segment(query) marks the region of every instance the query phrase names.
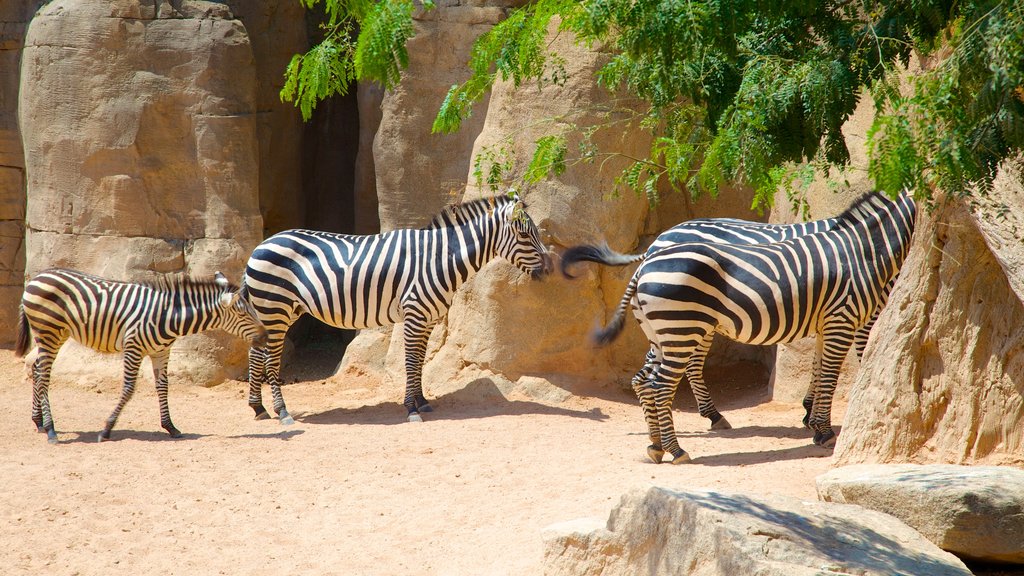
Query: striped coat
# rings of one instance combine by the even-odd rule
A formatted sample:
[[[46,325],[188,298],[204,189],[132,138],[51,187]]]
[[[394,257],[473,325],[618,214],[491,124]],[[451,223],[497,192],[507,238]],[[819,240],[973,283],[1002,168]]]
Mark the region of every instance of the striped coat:
[[[457,289],[493,258],[501,257],[537,278],[549,272],[552,263],[536,227],[518,196],[501,196],[471,201],[445,210],[425,229],[402,229],[369,236],[338,234],[306,230],[292,230],[273,235],[258,246],[248,261],[244,283],[254,307],[269,332],[266,346],[250,349],[250,404],[258,418],[268,417],[261,398],[262,383],[267,382],[273,395],[274,409],[282,423],[292,423],[280,391],[280,364],[286,331],[304,313],[334,327],[356,329],[404,323],[406,390],[404,402],[410,422],[432,409],[422,392],[422,368],[431,327],[447,313]]]
[[[816,364],[820,367],[820,378],[808,424],[815,432],[814,443],[828,447],[836,442],[830,419],[832,396],[840,368],[857,330],[870,320],[883,300],[909,249],[916,211],[912,198],[903,193],[895,201],[875,193],[862,198],[841,215],[833,229],[777,243],[749,245],[690,243],[664,248],[644,260],[631,279],[609,326],[595,334],[600,343],[610,342],[621,332],[626,311],[631,308],[655,351],[655,367],[650,378],[640,386],[639,393],[652,442],[647,454],[657,463],[668,450],[676,463],[690,459],[677,442],[671,416],[671,403],[678,381],[698,362],[690,362],[705,353],[715,332],[748,344],[774,344],[814,335],[818,339]]]
[[[48,398],[48,390],[53,362],[60,348],[69,338],[100,352],[124,352],[124,379],[121,397],[99,437],[100,441],[108,439],[121,410],[132,396],[142,359],[148,355],[152,361],[160,407],[161,425],[173,438],[181,435],[170,419],[167,401],[167,364],[171,347],[177,338],[213,329],[221,329],[257,344],[265,339],[266,333],[250,305],[219,271],[211,281],[180,278],[143,283],[113,281],[72,270],[55,268],[39,273],[26,286],[21,303],[15,354],[23,357],[30,347],[30,332],[39,350],[33,368],[33,390],[32,419],[40,432],[46,432],[50,443],[57,441]]]

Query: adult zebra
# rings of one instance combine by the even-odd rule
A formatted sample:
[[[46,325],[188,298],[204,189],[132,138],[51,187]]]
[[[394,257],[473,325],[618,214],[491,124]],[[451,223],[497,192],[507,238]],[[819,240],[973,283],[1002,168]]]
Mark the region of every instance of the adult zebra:
[[[578,262],[587,261],[612,266],[622,266],[640,262],[666,247],[689,242],[702,242],[740,244],[756,244],[778,242],[832,229],[839,220],[832,218],[788,225],[769,224],[729,218],[706,218],[690,220],[679,224],[661,233],[643,254],[620,254],[606,246],[586,245],[572,246],[562,253],[561,270],[565,278],[574,278],[569,269]],[[699,414],[711,420],[711,429],[730,429],[731,425],[714,404],[703,378],[703,368],[708,349],[700,349],[693,352],[691,368],[687,372],[688,380],[695,397]],[[855,335],[854,348],[859,358],[863,354],[872,326],[891,289],[891,282],[883,292],[881,304],[872,317]],[[643,366],[632,379],[631,386],[635,392],[650,378],[657,363],[656,349],[652,346],[648,352]],[[820,357],[815,359],[812,378],[802,402],[805,409],[804,426],[808,424],[819,379]]]
[[[777,243],[752,245],[689,243],[667,247],[646,258],[632,277],[610,324],[595,335],[599,343],[610,343],[622,330],[626,309],[631,306],[656,354],[652,377],[641,385],[638,392],[652,442],[647,454],[657,463],[668,450],[676,464],[690,459],[678,444],[672,421],[671,402],[680,377],[702,362],[699,352],[707,350],[715,331],[741,342],[764,345],[790,341],[816,334],[820,361],[820,380],[809,420],[815,443],[829,448],[836,442],[830,419],[832,396],[840,368],[856,331],[872,317],[881,302],[887,286],[895,278],[909,248],[916,212],[914,202],[905,192],[893,201],[875,192],[861,198],[839,216],[833,229]]]
[[[261,399],[262,382],[267,381],[273,395],[274,409],[283,424],[292,423],[280,391],[280,364],[286,331],[303,314],[309,314],[320,321],[339,328],[358,329],[404,323],[405,361],[407,379],[404,403],[410,421],[421,421],[420,412],[432,411],[422,392],[422,368],[431,327],[446,313],[458,288],[494,257],[501,256],[536,279],[551,271],[551,260],[538,231],[517,194],[475,200],[444,209],[425,229],[400,229],[376,235],[362,236],[293,229],[272,236],[258,246],[249,259],[244,282],[253,305],[268,331],[267,345],[250,349],[250,404],[259,420],[268,416]]]
[[[28,351],[32,332],[39,351],[33,367],[32,419],[40,432],[46,432],[50,443],[57,442],[48,396],[52,365],[61,346],[70,338],[100,352],[124,352],[124,379],[121,397],[99,437],[100,442],[108,439],[122,409],[132,396],[142,359],[147,356],[151,357],[160,409],[161,425],[173,438],[182,435],[172,422],[167,401],[167,366],[171,347],[177,338],[213,329],[221,329],[259,345],[266,339],[266,332],[249,303],[222,273],[217,272],[213,280],[195,280],[183,277],[138,283],[114,281],[68,269],[54,268],[39,273],[26,286],[20,307],[15,353],[20,358]]]

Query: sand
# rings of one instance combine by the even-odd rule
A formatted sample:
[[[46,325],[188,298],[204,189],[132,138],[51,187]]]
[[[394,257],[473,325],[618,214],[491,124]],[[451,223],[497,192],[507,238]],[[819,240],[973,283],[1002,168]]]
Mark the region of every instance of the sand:
[[[541,529],[553,523],[584,517],[605,518],[623,493],[637,486],[702,487],[756,494],[778,493],[815,500],[814,477],[829,468],[832,452],[812,445],[809,432],[800,426],[801,406],[768,401],[763,382],[708,383],[734,430],[711,432],[695,411],[689,389],[681,389],[675,417],[682,445],[695,459],[687,466],[655,465],[646,459],[647,435],[638,405],[625,390],[606,388],[559,403],[503,396],[484,386],[472,386],[432,400],[436,410],[420,424],[406,423],[399,390],[371,391],[349,387],[342,379],[314,379],[287,384],[283,390],[296,424],[286,428],[274,420],[255,421],[246,401],[246,384],[235,380],[209,389],[172,381],[170,411],[184,437],[173,440],[161,429],[151,377],[143,380],[107,443],[95,439],[119,394],[120,383],[54,386],[50,395],[60,443],[50,446],[30,421],[31,390],[22,363],[8,350],[0,350],[0,403],[8,416],[0,420],[0,574],[244,574],[249,575],[330,574],[533,575],[543,572]],[[832,419],[841,423],[845,407],[838,403]]]

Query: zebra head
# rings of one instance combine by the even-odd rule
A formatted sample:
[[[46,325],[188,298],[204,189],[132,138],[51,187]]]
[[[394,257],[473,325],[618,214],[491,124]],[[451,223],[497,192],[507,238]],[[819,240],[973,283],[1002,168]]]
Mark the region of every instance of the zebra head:
[[[526,211],[526,206],[517,195],[513,195],[511,202],[504,206],[502,222],[498,232],[497,253],[520,269],[530,274],[534,279],[539,279],[553,270],[552,260],[548,251],[541,241],[539,230]]]
[[[215,275],[215,282],[222,292],[219,297],[217,307],[219,312],[217,321],[212,328],[219,328],[248,341],[251,346],[259,348],[266,344],[267,336],[267,331],[259,319],[255,310],[247,298],[243,297],[242,291],[232,285],[224,275],[218,271]]]

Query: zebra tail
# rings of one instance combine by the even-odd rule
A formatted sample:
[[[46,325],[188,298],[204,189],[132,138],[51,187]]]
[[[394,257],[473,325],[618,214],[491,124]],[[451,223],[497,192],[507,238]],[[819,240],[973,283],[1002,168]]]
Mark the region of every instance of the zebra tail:
[[[15,351],[15,356],[19,358],[24,357],[29,348],[31,331],[24,310],[24,306],[19,306],[19,315],[17,331]]]
[[[630,306],[630,303],[637,290],[637,275],[634,274],[626,288],[625,292],[617,307],[614,315],[609,324],[603,328],[597,329],[593,334],[593,338],[596,344],[600,346],[604,346],[609,344],[617,338],[621,332],[625,324],[626,314]]]
[[[577,262],[586,261],[593,262],[609,266],[623,266],[643,261],[647,254],[621,254],[612,250],[606,245],[599,246],[589,245],[572,246],[563,252],[561,258],[561,273],[567,278],[572,279],[576,277],[568,271]]]

